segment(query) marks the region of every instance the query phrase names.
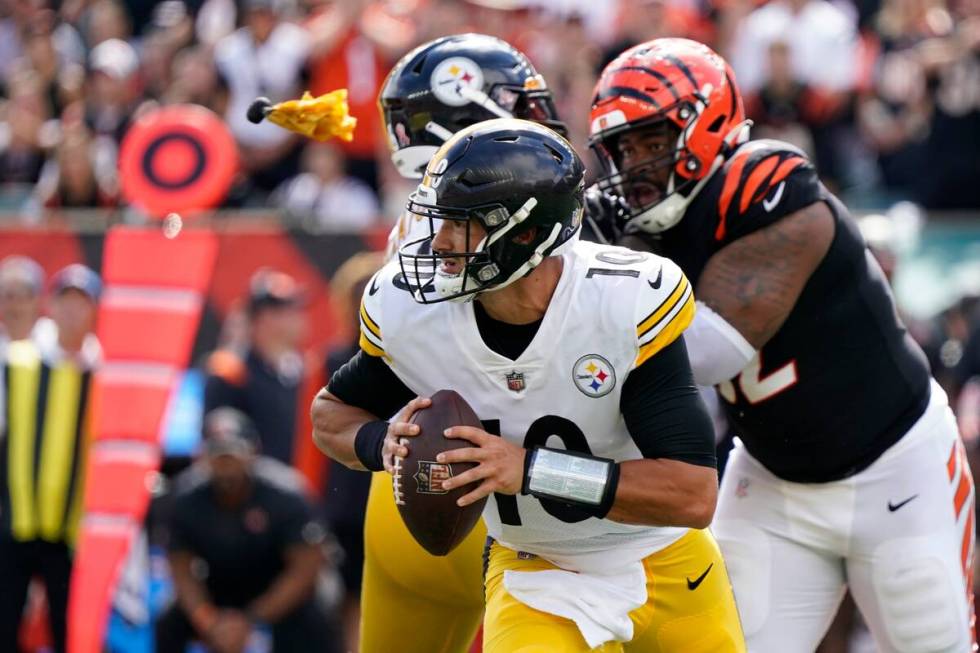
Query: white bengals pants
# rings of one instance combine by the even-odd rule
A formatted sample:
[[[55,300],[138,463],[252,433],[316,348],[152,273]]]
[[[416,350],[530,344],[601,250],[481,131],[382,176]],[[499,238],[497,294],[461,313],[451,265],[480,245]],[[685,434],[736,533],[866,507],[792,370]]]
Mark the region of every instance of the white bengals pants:
[[[945,394],[934,381],[930,406],[906,435],[867,469],[847,479],[818,485],[787,482],[772,475],[737,442],[724,476],[716,518],[712,528],[726,560],[750,653],[810,653],[817,647],[834,616],[845,590],[849,587],[874,636],[879,651],[901,653],[963,653],[974,650],[972,575],[974,539],[974,493],[972,477]]]

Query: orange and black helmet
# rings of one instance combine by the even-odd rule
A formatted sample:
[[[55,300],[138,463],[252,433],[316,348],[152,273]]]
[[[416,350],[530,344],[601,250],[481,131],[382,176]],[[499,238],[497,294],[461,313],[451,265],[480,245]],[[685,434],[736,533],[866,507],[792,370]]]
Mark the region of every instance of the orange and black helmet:
[[[638,45],[622,53],[605,68],[596,86],[590,118],[590,143],[605,168],[604,175],[598,181],[599,187],[628,199],[627,187],[652,169],[670,166],[667,185],[656,201],[644,206],[630,206],[630,221],[643,231],[654,233],[670,228],[680,220],[689,203],[735,145],[747,139],[748,127],[741,98],[731,68],[723,58],[705,45],[688,39],[661,38]],[[622,168],[616,142],[627,131],[646,128],[667,130],[673,143],[666,156]]]

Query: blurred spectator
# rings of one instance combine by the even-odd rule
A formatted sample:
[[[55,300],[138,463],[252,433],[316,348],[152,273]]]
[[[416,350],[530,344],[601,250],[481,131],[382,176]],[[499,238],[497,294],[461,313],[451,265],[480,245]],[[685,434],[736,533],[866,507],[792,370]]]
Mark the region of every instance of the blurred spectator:
[[[241,653],[264,627],[271,631],[271,648],[278,653],[303,653],[314,651],[329,653],[340,650],[323,607],[316,598],[316,588],[323,557],[324,530],[315,521],[300,478],[293,470],[273,460],[259,456],[259,436],[246,416],[231,408],[220,408],[205,415],[202,460],[179,477],[169,528],[169,558],[177,600],[156,624],[158,653],[184,653],[189,642],[196,639],[223,653]]]
[[[746,114],[754,120],[753,138],[771,138],[789,142],[813,156],[814,150],[812,136],[807,125],[819,121],[819,100],[806,84],[795,77],[790,61],[790,47],[783,41],[776,40],[770,45],[768,60],[769,76],[757,92],[745,98]]]
[[[125,0],[123,1],[131,27],[131,33],[137,38],[143,38],[161,29],[175,26],[179,23],[187,23],[185,27],[193,33],[193,22],[192,18],[202,6],[204,0]]]
[[[130,123],[140,99],[141,90],[138,77],[139,65],[138,55],[131,45],[121,39],[111,39],[102,42],[91,51],[89,62],[89,86],[86,97],[87,103],[85,115],[88,125],[96,135],[109,137],[114,144],[118,145]]]
[[[301,76],[309,51],[309,39],[304,29],[283,19],[280,13],[280,0],[243,0],[242,28],[219,41],[215,49],[215,64],[229,90],[228,103],[225,118],[241,149],[241,161],[257,188],[267,192],[298,172],[300,149],[297,136],[271,123],[253,124],[246,119],[247,108],[258,96],[265,96],[276,102],[299,97]]]
[[[622,52],[633,46],[655,38],[668,37],[678,37],[697,38],[704,35],[705,27],[701,25],[705,18],[699,16],[692,6],[673,0],[619,0],[616,20],[617,26],[617,39],[603,50],[597,73]]]
[[[467,3],[456,0],[428,0],[421,9],[424,13],[416,12],[416,31],[413,45],[424,43],[442,36],[480,30],[470,18]]]
[[[302,160],[302,173],[279,187],[271,198],[272,204],[284,209],[291,217],[304,227],[315,233],[341,231],[355,232],[372,226],[377,220],[380,210],[376,195],[366,183],[346,174],[344,152],[333,142],[317,143],[312,141],[305,148]]]
[[[956,407],[962,435],[965,440],[973,442],[980,439],[980,303],[974,301],[967,319],[970,331],[963,346],[963,351],[953,373],[953,388],[957,401]]]
[[[731,61],[740,87],[745,94],[752,93],[760,89],[771,72],[768,65],[770,45],[777,40],[788,44],[791,64],[794,78],[815,88],[836,92],[847,92],[853,89],[856,81],[857,41],[856,25],[850,17],[834,5],[823,0],[773,0],[752,12],[738,29],[731,55]]]
[[[383,130],[377,105],[377,97],[388,70],[388,59],[393,59],[402,54],[383,50],[383,42],[361,28],[361,20],[368,3],[364,0],[314,0],[311,4],[311,18],[305,23],[310,35],[310,90],[315,96],[340,88],[347,88],[350,114],[358,119],[356,137],[349,143],[338,143],[348,158],[348,173],[363,180],[375,190],[379,187],[377,166],[379,153],[383,148]],[[390,34],[388,42],[401,40],[405,35]],[[406,50],[411,45],[404,42]]]
[[[371,478],[371,473],[353,470],[335,461],[329,461],[328,484],[324,498],[324,516],[330,531],[335,534],[344,553],[340,569],[346,592],[343,608],[343,621],[345,634],[346,650],[359,651],[360,596],[364,556],[363,532],[366,507]],[[349,323],[350,337],[347,345],[330,351],[326,360],[325,379],[344,365],[359,349],[359,305],[365,288],[370,279],[384,265],[383,256],[377,252],[364,252],[355,255],[343,263],[331,279],[331,296],[334,306],[334,313],[339,323]]]
[[[252,277],[247,306],[249,345],[243,350],[218,349],[208,358],[204,402],[205,412],[223,406],[233,407],[247,414],[259,429],[264,454],[288,464],[292,462],[300,389],[307,368],[299,348],[306,330],[305,315],[302,309],[304,299],[291,276],[263,268]]]
[[[980,376],[972,376],[963,384],[956,402],[955,410],[961,438],[974,449],[980,441]]]
[[[172,80],[162,99],[165,104],[186,103],[198,104],[210,109],[219,115],[226,114],[228,97],[227,89],[218,75],[210,52],[204,46],[193,46],[182,50],[176,54],[172,60],[170,78]]]
[[[0,467],[0,576],[4,581],[4,590],[0,594],[0,650],[19,651],[18,634],[30,580],[36,573],[44,580],[54,648],[59,653],[65,651],[67,599],[74,543],[81,512],[88,431],[89,388],[92,371],[102,356],[92,333],[100,287],[99,277],[83,265],[72,265],[55,274],[51,291],[51,313],[57,328],[57,345],[45,352],[32,340],[21,340],[7,346],[3,360],[3,415],[8,423],[2,425],[6,436],[0,443],[0,454],[5,462]]]
[[[980,185],[974,183],[980,175],[980,150],[976,147],[980,134],[980,15],[965,2],[959,3],[957,12],[950,11],[943,0],[886,0],[875,21],[875,37],[880,51],[873,78],[873,87],[863,95],[858,115],[863,132],[877,150],[886,189],[894,195],[912,199],[929,208],[967,208],[980,206]],[[923,160],[929,160],[928,170],[923,170]]]
[[[154,5],[151,22],[147,25],[141,41],[141,76],[144,83],[144,94],[148,97],[159,99],[163,97],[173,80],[172,74],[175,70],[173,62],[178,52],[190,45],[194,36],[194,27],[186,5],[180,0],[164,0]],[[213,64],[209,57],[206,67],[213,68]]]
[[[31,338],[45,350],[57,340],[57,330],[53,321],[49,318],[41,316],[41,303],[44,286],[44,272],[40,265],[30,257],[14,255],[4,258],[0,263],[0,352],[5,351],[8,342]]]
[[[222,39],[235,31],[237,15],[236,0],[205,0],[197,13],[195,20],[195,34],[198,42],[210,50]]]
[[[13,67],[19,64],[22,56],[31,57],[30,48],[24,43],[37,35],[49,35],[60,65],[83,64],[85,55],[85,44],[75,27],[65,21],[59,21],[55,12],[48,3],[42,0],[34,0],[30,2],[9,2],[0,7],[0,81],[6,81]]]
[[[855,183],[853,162],[857,157],[854,148],[859,144],[851,132],[846,113],[858,80],[859,45],[855,19],[833,4],[824,0],[773,0],[750,13],[735,30],[730,60],[743,94],[749,96],[761,93],[773,76],[772,63],[783,64],[780,56],[773,57],[772,45],[776,42],[787,44],[790,75],[778,70],[780,76],[807,88],[807,109],[810,130],[814,133],[814,155],[821,177],[839,187]]]
[[[890,284],[893,279],[897,263],[897,254],[892,233],[894,229],[888,216],[879,214],[870,214],[860,218],[858,222],[859,228],[870,250],[881,267]]]
[[[100,170],[97,162],[98,152],[86,127],[81,123],[66,125],[54,155],[45,165],[36,189],[36,202],[39,208],[90,208],[115,206],[117,193],[115,170]]]
[[[539,15],[538,29],[521,36],[517,41],[528,48],[527,54],[554,93],[556,109],[569,130],[568,139],[580,151],[585,151],[587,144],[588,115],[597,74],[596,70],[601,53],[598,47],[590,42],[582,17],[579,13],[571,13],[561,18],[548,19],[546,14]]]
[[[29,68],[22,68],[10,80],[10,99],[0,107],[0,183],[6,185],[35,183],[39,177],[45,154],[45,150],[55,142],[57,135],[56,123],[50,122],[51,110],[40,77]]]
[[[55,325],[57,334],[57,347],[51,352],[45,353],[53,359],[69,358],[89,370],[101,361],[102,355],[101,347],[94,331],[95,318],[102,287],[99,275],[83,264],[70,264],[52,276],[50,301],[48,311]]]
[[[84,58],[73,46],[70,53],[59,52],[58,31],[63,27],[68,27],[71,40],[81,46],[81,37],[68,26],[55,24],[53,12],[49,10],[33,21],[23,36],[25,57],[21,64],[27,66],[36,73],[53,115],[57,116],[70,103],[82,99],[84,91]]]
[[[83,25],[83,30],[88,47],[93,49],[105,41],[114,40],[128,41],[132,35],[132,29],[126,7],[116,0],[94,0],[87,8],[82,21]]]
[[[967,371],[972,363],[964,362],[967,346],[978,317],[977,308],[980,304],[980,297],[967,295],[962,297],[922,326],[910,328],[929,359],[934,377],[952,398],[954,404],[960,388],[970,377]]]

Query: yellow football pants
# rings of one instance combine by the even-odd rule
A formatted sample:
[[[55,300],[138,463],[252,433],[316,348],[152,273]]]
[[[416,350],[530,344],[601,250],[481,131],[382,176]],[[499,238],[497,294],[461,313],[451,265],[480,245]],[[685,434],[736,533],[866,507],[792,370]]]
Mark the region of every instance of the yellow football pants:
[[[573,621],[533,609],[518,601],[506,591],[503,581],[504,570],[537,571],[556,569],[555,565],[540,558],[520,559],[517,552],[494,543],[492,547],[486,581],[487,602],[484,629],[484,653],[621,653],[743,653],[746,649],[728,575],[717,544],[708,530],[692,530],[675,543],[643,560],[647,578],[648,602],[630,613],[634,626],[634,639],[628,643],[608,642],[595,649],[589,648]]]
[[[445,557],[431,556],[415,541],[405,526],[394,502],[390,475],[384,472],[373,474],[368,502],[365,527],[365,562],[361,599],[360,650],[365,653],[465,653],[470,647],[483,615],[482,554],[486,538],[486,529],[481,519],[470,535],[453,551]]]

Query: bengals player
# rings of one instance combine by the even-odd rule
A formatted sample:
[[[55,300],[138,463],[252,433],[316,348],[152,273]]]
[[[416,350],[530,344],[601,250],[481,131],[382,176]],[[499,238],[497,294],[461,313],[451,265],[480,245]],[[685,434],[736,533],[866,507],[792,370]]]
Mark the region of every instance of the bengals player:
[[[888,285],[844,205],[823,186],[806,154],[783,142],[768,140],[750,142],[741,97],[729,64],[706,46],[684,39],[657,39],[627,50],[605,68],[597,85],[591,115],[591,143],[606,170],[598,185],[626,201],[625,232],[678,263],[695,288],[699,309],[686,337],[696,381],[716,386],[739,440],[726,469],[713,528],[728,562],[749,651],[812,651],[820,641],[848,586],[882,651],[976,651],[972,602],[973,482],[945,394],[930,376],[924,355],[899,320]]]

